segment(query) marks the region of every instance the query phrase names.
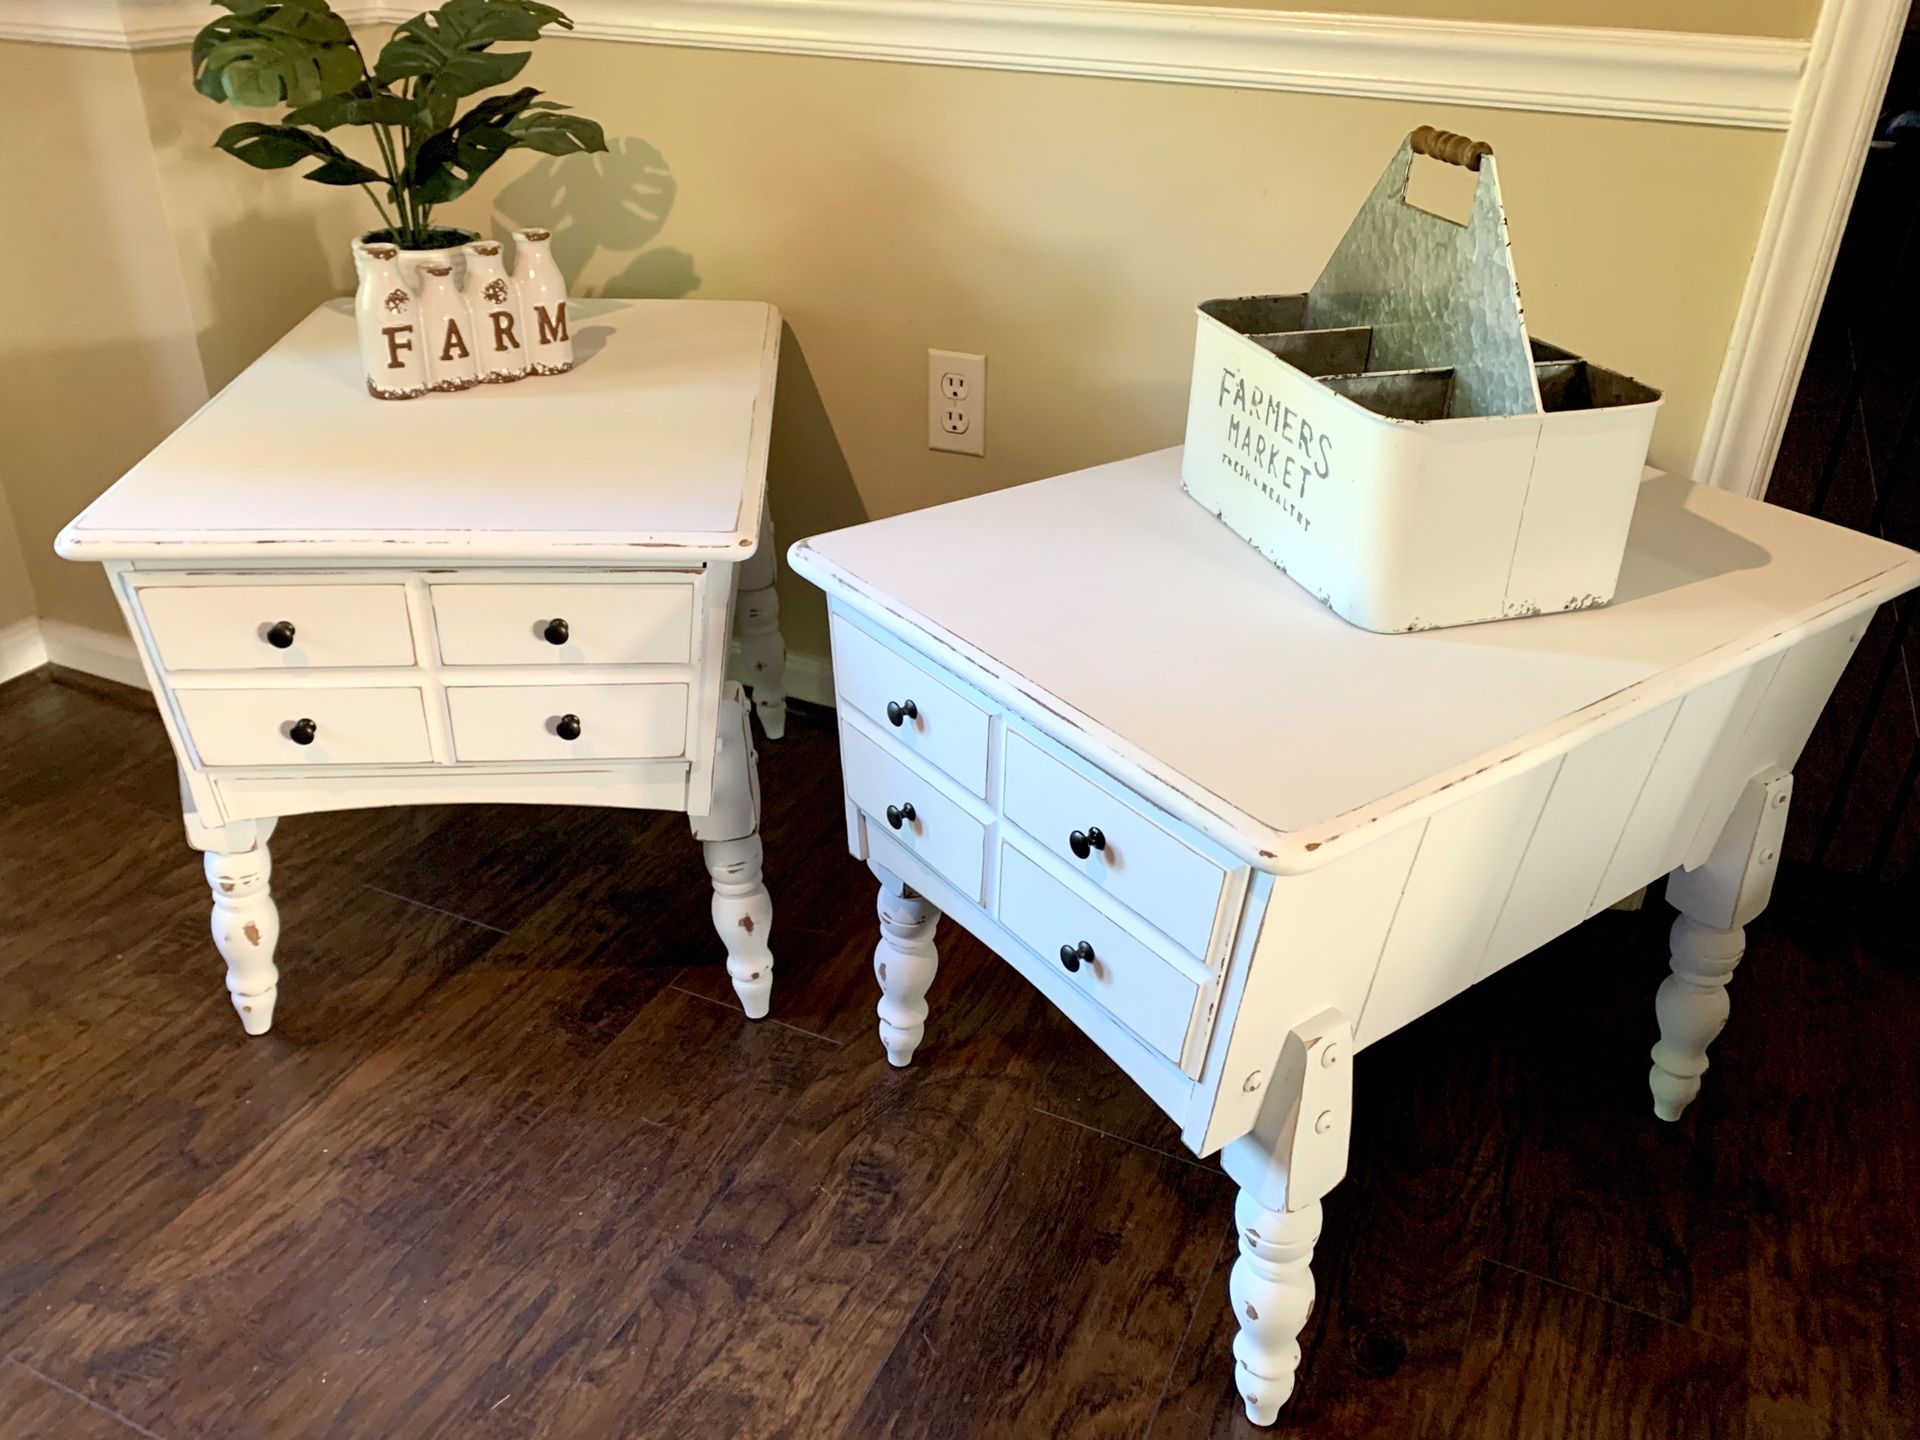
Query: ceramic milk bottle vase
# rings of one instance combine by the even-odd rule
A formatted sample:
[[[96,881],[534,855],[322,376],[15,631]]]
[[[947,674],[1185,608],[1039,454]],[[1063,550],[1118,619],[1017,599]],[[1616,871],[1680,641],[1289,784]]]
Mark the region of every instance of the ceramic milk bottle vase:
[[[355,256],[359,275],[355,304],[361,357],[369,393],[380,399],[410,399],[425,392],[428,381],[419,302],[400,274],[397,247],[374,244],[361,248]]]
[[[543,229],[515,230],[515,261],[512,279],[518,291],[531,372],[539,376],[564,373],[573,366],[574,355],[568,319],[564,279],[551,255],[551,232]]]
[[[483,383],[505,383],[523,378],[528,370],[528,358],[516,288],[507,273],[499,242],[479,241],[465,246],[467,278],[465,294],[471,317],[470,339],[475,343],[479,377]]]
[[[434,391],[456,391],[472,387],[478,379],[471,315],[465,298],[454,285],[451,265],[429,262],[420,266],[422,285],[420,300],[429,385]]]

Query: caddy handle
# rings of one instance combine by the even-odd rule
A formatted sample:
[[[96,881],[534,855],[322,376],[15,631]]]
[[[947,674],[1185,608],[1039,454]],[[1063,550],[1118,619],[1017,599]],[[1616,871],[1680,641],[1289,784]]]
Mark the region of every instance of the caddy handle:
[[[1490,144],[1455,133],[1423,125],[1412,131],[1408,138],[1412,149],[1416,153],[1477,172],[1480,168],[1480,158],[1494,153]]]

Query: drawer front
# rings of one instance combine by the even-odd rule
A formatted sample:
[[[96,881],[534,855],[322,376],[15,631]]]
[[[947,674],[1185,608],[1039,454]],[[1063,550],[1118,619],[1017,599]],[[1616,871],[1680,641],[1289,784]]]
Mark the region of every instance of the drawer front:
[[[985,829],[959,802],[943,793],[939,786],[923,778],[845,720],[840,725],[842,766],[847,793],[867,816],[870,825],[886,827],[886,834],[908,849],[967,896],[978,902],[982,897]],[[914,814],[896,829],[888,822],[888,808],[912,806]]]
[[[869,718],[890,739],[921,756],[976,796],[985,797],[990,715],[937,675],[932,667],[909,660],[836,615],[830,624],[835,680],[840,706]]]
[[[561,761],[676,758],[685,754],[689,687],[682,683],[478,687],[448,687],[454,754],[459,761]],[[569,740],[569,717],[578,724],[578,734]]]
[[[422,690],[409,687],[341,689],[181,689],[173,693],[201,765],[214,768],[429,763],[432,759]],[[304,745],[294,738],[304,720],[312,723],[312,739]]]
[[[666,582],[618,584],[441,584],[429,586],[441,660],[448,665],[556,665],[685,663],[691,660],[695,586],[690,578]]]
[[[1049,754],[1017,731],[1007,730],[1003,806],[1005,816],[1059,858],[1148,921],[1196,957],[1206,958],[1227,871],[1136,807],[1139,803],[1096,783]],[[1075,854],[1070,837],[1075,830],[1089,835],[1097,828],[1105,848],[1090,848],[1085,859]]]
[[[1093,955],[1066,978],[1144,1041],[1176,1064],[1181,1063],[1190,1025],[1202,991],[1198,984],[1046,872],[1015,845],[1002,844],[998,906],[1000,923],[1049,965],[1061,966],[1061,946],[1090,946]]]
[[[362,585],[146,585],[136,595],[162,665],[170,672],[222,669],[279,669],[410,666],[416,658],[404,587],[396,584]]]

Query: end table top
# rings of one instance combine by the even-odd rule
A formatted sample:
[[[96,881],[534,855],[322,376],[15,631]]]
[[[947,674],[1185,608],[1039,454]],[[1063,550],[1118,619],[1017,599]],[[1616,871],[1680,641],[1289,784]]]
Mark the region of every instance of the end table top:
[[[321,305],[72,522],[56,543],[68,558],[244,562],[309,560],[604,562],[659,560],[664,549],[706,559],[744,560],[758,544],[781,317],[769,304],[739,301],[572,300],[569,308],[577,362],[571,373],[398,402],[374,400],[365,390],[350,299]]]
[[[1154,798],[1179,808],[1264,869],[1292,872],[1320,865],[1360,834],[1512,762],[1565,752],[1589,736],[1920,584],[1920,556],[1887,542],[1678,478],[1654,475],[1643,484],[1615,601],[1605,608],[1405,634],[1377,635],[1344,623],[1180,491],[1178,448],[830,533],[793,546],[793,567],[885,625],[919,630],[976,667],[1063,744],[1094,752]]]

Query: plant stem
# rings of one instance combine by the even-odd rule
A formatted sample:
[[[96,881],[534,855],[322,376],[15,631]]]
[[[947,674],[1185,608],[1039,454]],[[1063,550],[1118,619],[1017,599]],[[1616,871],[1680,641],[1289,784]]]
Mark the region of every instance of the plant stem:
[[[375,207],[386,227],[391,232],[394,228],[393,221],[370,185],[363,182],[361,188],[366,191],[368,197]]]

